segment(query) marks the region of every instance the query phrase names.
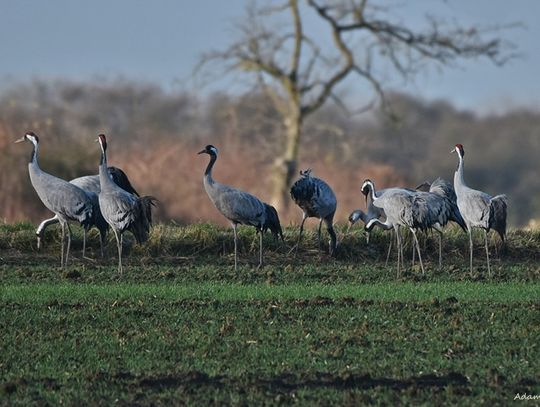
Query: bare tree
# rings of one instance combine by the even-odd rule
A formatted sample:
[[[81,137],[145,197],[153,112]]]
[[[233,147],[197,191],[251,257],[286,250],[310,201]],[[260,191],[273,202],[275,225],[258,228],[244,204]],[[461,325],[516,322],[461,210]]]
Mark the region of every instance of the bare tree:
[[[287,0],[278,5],[250,3],[244,23],[239,25],[239,38],[224,51],[214,51],[202,56],[200,67],[207,66],[209,62],[219,62],[226,72],[241,71],[250,73],[281,115],[285,133],[283,150],[274,165],[272,204],[282,208],[286,204],[289,186],[296,171],[303,125],[306,118],[329,100],[349,112],[346,102],[337,94],[337,86],[347,78],[353,76],[367,84],[372,101],[351,111],[356,113],[365,111],[378,104],[392,117],[392,111],[385,97],[385,86],[388,78],[398,76],[406,80],[413,78],[418,72],[430,66],[443,67],[451,66],[460,60],[484,57],[500,66],[513,56],[514,46],[496,37],[502,26],[464,28],[441,19],[426,16],[426,24],[418,29],[396,20],[394,8],[363,0],[337,0],[324,2],[313,0]],[[314,35],[306,32],[304,24],[308,17],[311,24],[319,24],[315,30],[328,32],[331,45],[322,47],[316,40]]]

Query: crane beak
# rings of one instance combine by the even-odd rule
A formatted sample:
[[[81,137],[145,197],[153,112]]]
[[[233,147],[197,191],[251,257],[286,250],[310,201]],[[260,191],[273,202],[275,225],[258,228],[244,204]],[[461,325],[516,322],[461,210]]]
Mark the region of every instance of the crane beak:
[[[456,148],[455,148],[451,150],[450,153],[455,153],[456,152]]]
[[[14,143],[18,143],[23,142],[26,140],[25,136],[22,136],[22,137],[14,141]]]
[[[206,149],[204,149],[200,151],[197,153],[199,155],[205,153],[206,153]]]

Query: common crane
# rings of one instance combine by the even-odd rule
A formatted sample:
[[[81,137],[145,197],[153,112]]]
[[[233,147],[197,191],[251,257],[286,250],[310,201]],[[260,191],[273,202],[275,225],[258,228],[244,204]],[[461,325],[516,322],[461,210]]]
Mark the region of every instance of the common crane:
[[[414,213],[413,211],[415,229],[425,231],[434,229],[438,233],[439,239],[439,270],[442,266],[442,246],[443,228],[451,221],[455,222],[465,230],[465,225],[458,208],[455,199],[455,193],[451,185],[446,181],[438,177],[430,186],[427,192],[417,190],[414,193]],[[413,253],[413,264],[414,262],[414,251]]]
[[[373,200],[372,195],[367,191],[360,191],[365,195],[367,212],[360,209],[356,209],[352,211],[348,218],[349,222],[349,226],[347,231],[349,231],[352,226],[360,220],[366,225],[371,219],[380,219],[384,221],[386,217],[383,210],[373,205]],[[392,236],[389,242],[388,254],[386,260],[385,267],[388,263],[392,245]],[[366,243],[369,244],[371,232],[367,230],[366,235]],[[377,192],[379,196],[384,193],[385,190],[379,190]]]
[[[321,231],[321,225],[324,220],[331,239],[329,250],[331,256],[335,256],[337,247],[337,237],[333,227],[333,219],[336,211],[337,203],[336,197],[330,186],[325,181],[311,175],[311,168],[300,172],[301,177],[295,182],[291,188],[290,193],[293,200],[303,210],[303,217],[297,242],[295,248],[298,249],[302,236],[304,224],[307,218],[312,217],[320,219],[318,230],[318,246],[320,249]]]
[[[99,142],[101,150],[101,159],[99,167],[99,180],[100,184],[99,203],[102,215],[113,231],[116,239],[118,252],[118,270],[121,275],[123,271],[122,264],[122,252],[123,234],[127,229],[133,234],[139,244],[147,241],[152,220],[151,209],[155,202],[156,198],[149,196],[138,197],[133,194],[126,191],[113,182],[107,167],[107,143],[105,135],[99,134],[97,141]]]
[[[67,266],[71,241],[71,230],[69,225],[69,221],[76,221],[80,223],[86,232],[95,220],[96,213],[91,199],[85,191],[73,184],[44,172],[39,166],[38,160],[39,146],[39,138],[34,132],[29,132],[15,142],[17,143],[27,141],[33,144],[33,149],[28,167],[31,183],[42,202],[48,209],[54,213],[61,225],[62,234],[61,257],[61,267]],[[65,241],[66,235],[67,228],[67,246]]]
[[[368,189],[365,190],[361,190],[362,194],[364,194],[366,201],[366,205],[367,213],[360,209],[356,209],[352,211],[348,218],[349,222],[349,229],[356,223],[360,220],[366,225],[370,220],[375,218],[384,220],[385,217],[384,210],[373,205],[373,199],[372,194],[369,193]],[[385,189],[377,191],[378,196],[381,196],[386,190]],[[368,231],[367,236],[367,243],[369,243],[369,238],[370,234]]]
[[[206,168],[203,179],[204,187],[211,201],[222,215],[230,221],[233,229],[234,239],[234,258],[235,270],[237,270],[237,225],[241,224],[254,226],[259,234],[259,241],[260,245],[259,256],[259,267],[263,267],[263,234],[268,228],[277,240],[279,235],[283,241],[283,236],[278,214],[274,207],[263,202],[254,196],[248,193],[224,184],[219,183],[214,180],[212,176],[212,171],[218,155],[218,149],[212,145],[207,145],[204,149],[198,152],[198,154],[209,154],[210,160]]]
[[[376,224],[386,230],[393,229],[396,235],[398,256],[397,275],[400,276],[400,266],[403,261],[403,248],[400,231],[401,226],[407,227],[412,232],[418,255],[422,272],[425,273],[424,269],[418,241],[416,234],[415,213],[415,192],[401,188],[388,188],[385,193],[378,196],[373,181],[368,179],[364,181],[361,189],[373,195],[373,203],[375,206],[384,210],[386,217],[385,223],[378,219],[372,219],[366,224],[365,228],[369,233]]]
[[[458,157],[458,166],[454,176],[454,187],[457,198],[457,205],[466,225],[469,237],[470,261],[470,272],[473,273],[473,251],[472,228],[480,228],[484,230],[486,256],[488,272],[488,275],[491,276],[489,256],[488,240],[487,236],[490,229],[494,229],[499,235],[503,243],[506,235],[507,201],[506,195],[499,195],[492,197],[484,192],[470,188],[465,184],[464,177],[464,149],[461,144],[457,144],[451,151],[457,153]]]
[[[73,179],[69,182],[84,190],[91,199],[95,215],[90,228],[94,226],[99,230],[100,236],[100,247],[101,257],[103,257],[103,249],[108,229],[108,225],[101,213],[98,196],[100,191],[99,174],[94,175],[84,176]],[[132,185],[124,171],[116,167],[110,166],[108,170],[114,182],[123,189],[139,197],[139,195]],[[36,231],[37,241],[37,248],[40,250],[46,227],[58,223],[58,217],[56,216],[42,221],[39,225]],[[85,257],[86,241],[86,234],[87,230],[83,227],[83,243],[82,256]]]

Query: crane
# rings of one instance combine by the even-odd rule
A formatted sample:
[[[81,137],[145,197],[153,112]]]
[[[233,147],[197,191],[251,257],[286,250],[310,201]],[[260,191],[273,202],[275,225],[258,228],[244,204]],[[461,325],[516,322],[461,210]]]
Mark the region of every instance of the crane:
[[[34,189],[45,206],[54,213],[61,225],[62,234],[61,255],[61,268],[66,267],[68,262],[71,240],[71,230],[69,225],[69,221],[76,221],[80,223],[86,231],[95,220],[96,213],[91,199],[85,191],[75,185],[56,177],[41,170],[38,162],[39,144],[39,137],[33,132],[29,132],[15,142],[17,143],[27,141],[33,145],[33,149],[28,167],[31,182]],[[66,228],[67,230],[67,246],[66,243]]]
[[[414,196],[413,214],[415,229],[424,231],[433,229],[437,231],[439,235],[439,268],[442,268],[442,242],[443,228],[449,221],[453,221],[466,230],[464,222],[457,207],[455,193],[451,184],[447,181],[441,178],[437,178],[433,183],[426,182],[420,185],[415,189],[403,188]],[[384,216],[384,210],[379,213],[372,210],[373,205],[369,187],[361,190],[366,196],[366,200],[368,208],[368,212],[374,215],[368,219],[377,217],[379,219]],[[376,195],[381,196],[387,190],[379,190]],[[415,249],[413,246],[413,263],[414,265]],[[389,253],[391,248],[391,243],[390,241]]]
[[[386,218],[383,210],[373,205],[373,199],[372,194],[367,191],[360,191],[365,195],[367,212],[360,209],[356,209],[352,211],[348,218],[349,222],[348,232],[352,226],[360,220],[366,225],[371,219],[380,219],[385,220]],[[392,245],[392,236],[389,242],[388,254],[386,260],[385,267],[388,263]],[[369,230],[366,234],[366,243],[369,244],[371,232]],[[385,190],[379,190],[377,192],[379,196],[384,193]]]
[[[100,231],[100,247],[101,257],[103,257],[103,249],[108,228],[108,225],[101,213],[98,196],[100,191],[99,174],[94,175],[84,176],[73,179],[69,182],[84,190],[91,199],[94,211],[96,213],[92,223],[89,228],[94,226]],[[108,170],[114,182],[123,189],[139,197],[139,195],[130,182],[126,174],[119,168],[111,166]],[[40,250],[46,227],[58,223],[58,217],[56,216],[42,221],[39,225],[36,231],[37,241],[37,248]],[[83,228],[83,242],[82,257],[85,258],[86,240],[87,230]]]
[[[384,210],[373,205],[373,199],[372,194],[369,193],[369,188],[366,188],[366,190],[360,190],[364,195],[366,199],[366,205],[367,213],[360,209],[356,209],[352,211],[348,218],[349,222],[349,229],[357,222],[360,220],[366,225],[371,219],[377,218],[378,219],[385,218]],[[377,191],[378,196],[381,196],[386,190],[385,189]],[[368,231],[367,238],[367,243],[369,243],[369,238],[370,234]]]
[[[442,245],[443,229],[450,221],[457,222],[465,231],[465,225],[455,201],[455,194],[451,185],[446,181],[438,177],[430,186],[428,191],[414,191],[414,204],[413,209],[414,225],[417,230],[427,231],[432,229],[438,232],[439,240],[439,270],[442,266]],[[414,251],[413,253],[413,264],[414,262]]]
[[[385,223],[378,219],[372,219],[365,225],[365,229],[369,232],[376,225],[386,230],[393,229],[396,235],[398,255],[397,275],[400,276],[400,265],[403,261],[403,248],[400,231],[401,226],[406,227],[412,232],[418,255],[422,272],[425,273],[421,256],[420,249],[416,233],[417,226],[415,222],[415,192],[401,188],[388,188],[385,193],[378,196],[373,181],[368,179],[364,181],[361,190],[366,191],[372,195],[374,205],[379,208],[383,209],[386,216]]]
[[[235,270],[237,270],[237,225],[241,224],[254,226],[259,234],[259,268],[263,266],[263,233],[269,228],[276,239],[280,236],[283,241],[283,236],[278,214],[274,207],[263,202],[254,196],[248,193],[224,184],[219,183],[214,180],[212,176],[212,171],[218,155],[218,149],[212,145],[207,145],[204,149],[198,152],[198,154],[208,154],[210,158],[203,177],[203,185],[211,201],[222,215],[230,221],[233,229],[234,239],[234,258]]]
[[[507,203],[507,199],[506,195],[498,195],[493,197],[484,192],[470,188],[465,184],[464,177],[464,149],[462,144],[458,144],[450,151],[458,154],[458,166],[454,176],[454,187],[457,198],[457,205],[465,223],[469,237],[470,263],[470,272],[473,273],[473,251],[472,228],[480,228],[484,230],[485,246],[488,274],[491,277],[488,242],[488,233],[492,228],[497,232],[504,244],[506,233]]]
[[[138,197],[131,193],[126,191],[113,182],[107,167],[107,143],[105,134],[100,134],[97,140],[101,149],[101,159],[99,167],[99,181],[100,185],[99,200],[99,204],[103,217],[113,231],[116,239],[118,252],[118,271],[121,275],[123,271],[122,264],[122,254],[123,234],[127,229],[133,234],[139,244],[147,241],[152,220],[151,208],[157,200],[151,196]]]
[[[303,218],[300,227],[299,236],[295,248],[297,249],[300,243],[302,236],[304,224],[307,218],[312,217],[319,218],[318,237],[318,246],[320,249],[321,231],[321,226],[324,221],[331,239],[329,250],[331,256],[335,256],[337,247],[337,237],[333,227],[333,218],[336,212],[337,202],[335,194],[329,185],[324,181],[311,175],[312,170],[308,169],[304,171],[300,171],[300,178],[292,185],[290,192],[291,196],[294,201],[303,211]]]

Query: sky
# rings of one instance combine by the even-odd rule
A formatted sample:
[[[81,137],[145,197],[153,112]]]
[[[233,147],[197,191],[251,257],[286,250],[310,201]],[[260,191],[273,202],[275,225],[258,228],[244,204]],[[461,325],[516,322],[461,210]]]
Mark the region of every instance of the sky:
[[[242,20],[247,0],[157,0],[153,1],[131,0],[0,0],[0,91],[16,83],[39,79],[52,79],[65,78],[76,80],[109,79],[124,78],[156,83],[169,91],[193,89],[192,71],[203,53],[224,48],[234,40],[234,23]],[[466,25],[476,23],[487,25],[521,22],[524,27],[506,31],[501,35],[518,45],[521,56],[502,67],[496,67],[484,60],[461,63],[457,68],[440,71],[432,70],[420,75],[414,83],[396,85],[398,90],[407,91],[428,99],[447,99],[459,108],[472,109],[478,112],[497,112],[516,107],[540,108],[540,81],[536,78],[540,65],[538,41],[540,37],[540,1],[534,0],[414,0],[396,2],[397,6],[395,13],[406,21],[421,21],[427,12],[448,17]],[[211,85],[211,90],[231,91],[235,86],[228,81],[217,81]]]

